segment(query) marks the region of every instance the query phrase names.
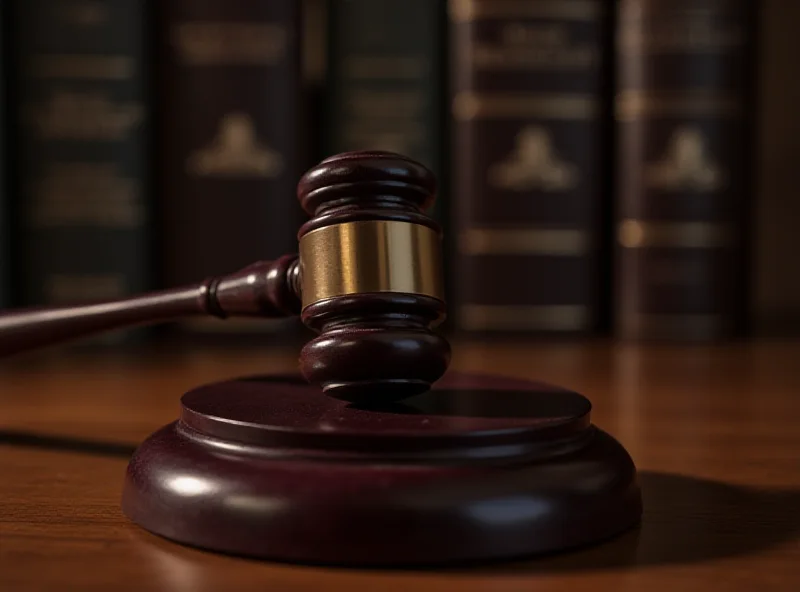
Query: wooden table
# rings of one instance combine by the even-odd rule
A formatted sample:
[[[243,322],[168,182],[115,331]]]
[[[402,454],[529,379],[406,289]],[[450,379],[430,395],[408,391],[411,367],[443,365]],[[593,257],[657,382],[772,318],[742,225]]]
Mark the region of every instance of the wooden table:
[[[641,528],[597,547],[556,556],[506,564],[439,571],[368,571],[283,565],[227,557],[185,548],[150,535],[129,522],[119,510],[119,496],[127,458],[136,444],[158,427],[175,419],[181,393],[199,383],[246,374],[292,369],[295,351],[155,349],[145,354],[78,355],[52,351],[0,364],[0,590],[14,592],[33,590],[188,590],[371,591],[493,590],[646,591],[800,590],[800,342],[743,345],[639,347],[604,343],[519,345],[456,344],[452,368],[545,380],[578,390],[594,401],[593,421],[616,436],[629,450],[640,471],[646,513]]]

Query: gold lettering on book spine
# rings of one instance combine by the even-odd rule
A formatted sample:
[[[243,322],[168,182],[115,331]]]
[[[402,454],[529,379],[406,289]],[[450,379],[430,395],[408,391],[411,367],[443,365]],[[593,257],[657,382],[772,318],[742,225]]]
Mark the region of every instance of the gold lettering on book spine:
[[[39,177],[31,182],[25,204],[27,225],[32,228],[81,227],[134,228],[145,222],[145,213],[141,197],[142,189],[138,179],[130,177],[114,163],[71,162],[67,163],[54,163],[45,169]]]
[[[423,56],[359,56],[351,56],[344,65],[346,83],[342,85],[341,107],[344,112],[341,120],[342,128],[339,135],[340,142],[338,149],[344,151],[364,149],[390,151],[421,156],[426,151],[427,123],[425,112],[432,107],[429,100],[429,90],[418,84],[420,77],[428,75],[432,67],[431,60]]]
[[[73,79],[96,80],[124,80],[131,79],[136,73],[136,64],[133,58],[123,55],[99,55],[65,54],[51,55],[43,54],[34,56],[28,61],[26,74],[39,79]]]
[[[619,225],[617,231],[617,239],[620,245],[628,249],[649,248],[719,248],[731,246],[737,237],[732,227],[728,224],[707,222],[662,222],[625,219]]]
[[[530,0],[526,1],[514,0],[449,0],[448,9],[451,18],[457,22],[468,22],[479,20],[497,18],[545,18],[580,21],[595,20],[600,14],[603,8],[600,0]]]
[[[90,92],[70,92],[65,90],[55,92],[45,100],[25,106],[26,123],[31,124],[36,135],[44,140],[123,141],[144,121],[145,113],[142,105],[134,101],[117,101],[109,94],[98,91]]]
[[[466,91],[456,95],[453,102],[453,114],[456,120],[467,121],[478,119],[515,118],[537,118],[557,120],[592,120],[599,114],[599,104],[597,98],[591,94],[547,93],[477,93]]]
[[[464,230],[459,236],[459,252],[468,255],[517,255],[580,256],[589,252],[590,238],[587,232],[577,229],[531,228],[475,228]]]
[[[735,95],[728,95],[707,91],[665,92],[650,92],[635,90],[629,90],[618,93],[615,99],[616,120],[622,122],[651,117],[698,117],[731,118],[740,117],[743,111],[741,99]]]
[[[232,22],[204,22],[187,22],[176,25],[172,31],[171,40],[179,60],[185,64],[197,66],[229,64],[252,65],[274,65],[285,59],[289,45],[290,35],[286,28],[277,24],[268,23]]]
[[[564,22],[528,22],[511,20],[500,25],[499,35],[485,36],[474,35],[470,41],[470,57],[471,67],[480,71],[578,71],[590,69],[598,65],[601,57],[599,49],[594,41],[581,36],[579,28]]]
[[[657,5],[650,4],[646,10],[639,2],[623,2],[618,21],[617,48],[619,53],[640,57],[644,55],[687,54],[693,55],[729,53],[743,46],[747,40],[744,25],[744,14],[739,14],[735,4],[744,5],[748,2],[707,2],[699,6],[692,6],[686,2],[664,2]]]

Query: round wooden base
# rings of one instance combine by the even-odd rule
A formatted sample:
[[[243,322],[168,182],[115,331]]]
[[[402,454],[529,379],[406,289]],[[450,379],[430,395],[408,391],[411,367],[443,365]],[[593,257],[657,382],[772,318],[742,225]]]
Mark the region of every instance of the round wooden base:
[[[367,409],[328,397],[296,376],[251,377],[204,386],[184,394],[180,419],[157,432],[141,444],[129,464],[123,492],[123,511],[136,523],[151,532],[185,544],[221,552],[284,561],[346,565],[416,565],[512,558],[600,542],[638,523],[642,508],[634,464],[624,448],[613,438],[590,423],[590,402],[578,393],[527,381],[450,373],[425,394],[378,409]]]

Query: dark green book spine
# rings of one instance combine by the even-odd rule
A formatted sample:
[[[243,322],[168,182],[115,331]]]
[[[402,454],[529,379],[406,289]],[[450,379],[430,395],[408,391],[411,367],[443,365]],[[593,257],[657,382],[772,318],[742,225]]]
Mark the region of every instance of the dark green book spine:
[[[21,300],[23,305],[49,305],[123,297],[150,288],[147,153],[148,109],[145,80],[145,4],[142,0],[85,1],[20,0],[12,5],[16,77],[15,86],[16,138],[20,239]]]
[[[388,150],[414,158],[431,169],[442,183],[444,135],[443,101],[446,88],[446,46],[443,38],[446,22],[446,2],[438,0],[330,0],[328,6],[329,40],[327,69],[328,95],[326,151],[328,155],[351,150]],[[446,220],[444,192],[440,186],[440,195],[431,213],[442,223]]]

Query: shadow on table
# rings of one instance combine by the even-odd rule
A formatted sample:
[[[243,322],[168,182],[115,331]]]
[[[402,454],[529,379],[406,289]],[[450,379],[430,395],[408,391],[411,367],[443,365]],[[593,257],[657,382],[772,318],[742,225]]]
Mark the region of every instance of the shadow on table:
[[[86,454],[107,457],[112,457],[128,459],[134,452],[137,446],[130,444],[91,440],[76,437],[34,433],[34,432],[4,429],[0,429],[0,446],[12,446],[62,452]]]
[[[572,572],[638,566],[689,563],[753,553],[795,539],[800,531],[800,490],[765,490],[737,486],[716,481],[665,473],[641,471],[639,477],[644,502],[644,516],[639,527],[604,543],[582,549],[530,559],[500,563],[468,570],[472,572],[501,573],[550,573],[564,571]]]
[[[643,521],[637,528],[604,543],[580,549],[540,557],[492,563],[472,568],[458,567],[440,568],[435,571],[451,573],[460,572],[495,574],[571,572],[637,566],[689,563],[753,553],[797,538],[800,531],[800,490],[767,490],[740,486],[687,476],[640,470],[639,477],[644,505]],[[123,458],[129,458],[136,447],[129,444],[101,442],[0,429],[0,445],[20,446]]]

